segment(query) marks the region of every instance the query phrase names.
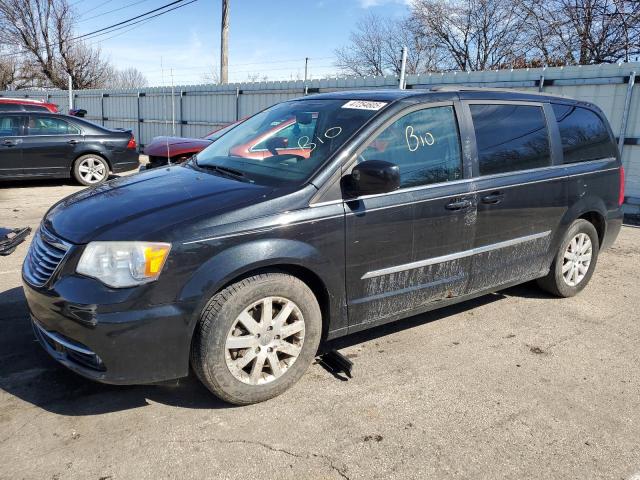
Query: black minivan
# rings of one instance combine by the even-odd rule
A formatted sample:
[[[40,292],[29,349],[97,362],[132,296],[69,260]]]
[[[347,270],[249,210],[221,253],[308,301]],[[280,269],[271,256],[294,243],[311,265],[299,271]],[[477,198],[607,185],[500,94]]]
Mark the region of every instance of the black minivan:
[[[403,318],[535,279],[547,291],[565,298],[581,291],[592,277],[599,251],[613,243],[622,225],[623,172],[612,132],[601,111],[592,104],[546,95],[469,88],[326,93],[277,104],[241,123],[185,164],[145,172],[82,191],[55,204],[43,219],[23,265],[24,288],[37,338],[54,359],[85,377],[113,384],[153,383],[186,376],[190,365],[210,391],[232,404],[247,404],[275,397],[297,381],[313,360],[321,341]],[[239,156],[237,147],[262,134],[264,155],[260,160]],[[287,129],[272,128],[287,121]]]

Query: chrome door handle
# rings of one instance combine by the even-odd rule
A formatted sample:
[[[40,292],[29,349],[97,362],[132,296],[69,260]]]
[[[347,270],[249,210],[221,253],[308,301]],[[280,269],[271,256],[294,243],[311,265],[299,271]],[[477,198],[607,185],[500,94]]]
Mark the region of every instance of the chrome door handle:
[[[472,203],[470,200],[461,200],[453,201],[449,203],[445,206],[446,209],[451,210],[462,210],[471,207]]]
[[[79,141],[75,139],[72,139],[67,142],[67,143],[73,145],[78,144],[79,142]]]
[[[482,202],[486,204],[497,204],[501,202],[505,195],[499,192],[494,192],[490,194],[481,198]]]
[[[5,146],[10,146],[10,147],[18,145],[17,144],[17,142],[12,140],[5,140],[1,143]]]

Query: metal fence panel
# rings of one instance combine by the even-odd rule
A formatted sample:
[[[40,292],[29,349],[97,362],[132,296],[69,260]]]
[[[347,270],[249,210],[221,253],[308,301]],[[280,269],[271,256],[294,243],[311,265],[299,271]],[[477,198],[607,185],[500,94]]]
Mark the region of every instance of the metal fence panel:
[[[246,84],[177,86],[173,89],[164,87],[153,87],[136,90],[91,90],[74,92],[74,107],[88,110],[87,118],[109,127],[131,129],[142,147],[158,135],[203,136],[214,129],[253,114],[273,104],[308,94],[350,89],[397,88],[399,79],[394,76],[314,79],[306,83],[302,81],[260,82]],[[599,106],[608,118],[617,137],[621,132],[630,76],[635,72],[636,82],[629,105],[623,159],[626,171],[626,190],[630,204],[640,204],[640,90],[640,62],[622,64],[472,72],[449,72],[407,76],[407,88],[428,88],[440,85],[460,85],[540,91],[593,102]],[[68,96],[66,91],[0,91],[1,96],[40,98],[58,104],[62,112],[68,110]]]

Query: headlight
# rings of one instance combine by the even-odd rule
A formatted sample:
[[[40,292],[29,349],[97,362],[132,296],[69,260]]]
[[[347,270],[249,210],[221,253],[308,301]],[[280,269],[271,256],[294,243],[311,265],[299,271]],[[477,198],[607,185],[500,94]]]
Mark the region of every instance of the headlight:
[[[169,243],[129,242],[119,242],[100,241],[88,243],[76,268],[77,273],[98,279],[106,285],[117,288],[134,286],[153,281],[159,277],[171,247]]]

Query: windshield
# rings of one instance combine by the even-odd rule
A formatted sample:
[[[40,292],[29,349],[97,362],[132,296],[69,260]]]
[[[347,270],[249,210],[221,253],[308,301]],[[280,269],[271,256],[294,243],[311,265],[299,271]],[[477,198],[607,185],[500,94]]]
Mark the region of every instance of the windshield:
[[[211,141],[215,141],[216,140],[233,128],[238,125],[238,122],[236,122],[219,129],[212,132],[206,136],[204,138]]]
[[[278,104],[246,120],[226,133],[196,156],[195,161],[198,167],[209,168],[214,171],[230,173],[246,181],[277,186],[294,185],[305,181],[365,123],[387,104],[383,102],[336,100],[315,100],[309,99]]]

